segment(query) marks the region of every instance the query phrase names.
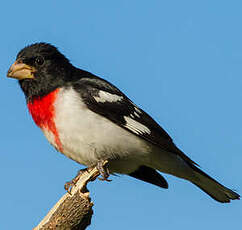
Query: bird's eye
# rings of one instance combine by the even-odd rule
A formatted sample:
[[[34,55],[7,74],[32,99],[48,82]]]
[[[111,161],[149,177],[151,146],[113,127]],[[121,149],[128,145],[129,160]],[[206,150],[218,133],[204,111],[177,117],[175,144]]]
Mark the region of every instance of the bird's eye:
[[[37,65],[41,65],[45,62],[44,61],[43,57],[39,56],[35,58],[35,62]]]

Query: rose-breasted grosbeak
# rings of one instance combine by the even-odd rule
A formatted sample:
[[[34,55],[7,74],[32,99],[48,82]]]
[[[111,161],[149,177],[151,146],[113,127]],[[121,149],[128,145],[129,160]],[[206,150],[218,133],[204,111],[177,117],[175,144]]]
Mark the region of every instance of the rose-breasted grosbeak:
[[[58,51],[54,46],[46,43],[37,43],[26,47],[19,52],[15,61],[8,71],[8,77],[17,78],[26,98],[28,109],[35,122],[40,128],[50,143],[60,152],[79,163],[90,167],[98,165],[104,160],[108,160],[110,173],[126,174],[136,178],[164,188],[168,188],[167,182],[156,170],[185,179],[196,185],[214,199],[220,202],[229,202],[240,197],[237,193],[223,186],[198,168],[194,162],[176,147],[169,135],[146,113],[135,104],[117,88],[108,82],[86,71],[74,67],[63,54]],[[100,167],[101,174],[106,178],[105,170]]]

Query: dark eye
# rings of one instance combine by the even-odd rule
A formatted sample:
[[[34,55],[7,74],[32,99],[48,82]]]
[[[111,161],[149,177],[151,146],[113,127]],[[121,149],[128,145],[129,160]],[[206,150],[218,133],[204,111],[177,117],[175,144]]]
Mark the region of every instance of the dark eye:
[[[44,61],[43,57],[39,56],[35,58],[35,62],[37,65],[41,65],[45,62]]]

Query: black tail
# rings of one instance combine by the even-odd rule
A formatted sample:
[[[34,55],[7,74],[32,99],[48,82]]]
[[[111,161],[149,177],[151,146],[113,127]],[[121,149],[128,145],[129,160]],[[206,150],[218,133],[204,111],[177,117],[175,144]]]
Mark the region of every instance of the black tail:
[[[225,203],[229,203],[230,201],[231,200],[240,199],[240,195],[230,189],[227,188],[215,180],[211,177],[195,166],[193,166],[193,168],[195,172],[195,178],[190,181],[197,186],[205,192],[214,199],[219,202]]]
[[[137,170],[129,174],[129,176],[131,176],[137,179],[139,179],[157,186],[168,189],[168,184],[164,177],[161,175],[155,170],[149,167],[145,166],[140,166]]]

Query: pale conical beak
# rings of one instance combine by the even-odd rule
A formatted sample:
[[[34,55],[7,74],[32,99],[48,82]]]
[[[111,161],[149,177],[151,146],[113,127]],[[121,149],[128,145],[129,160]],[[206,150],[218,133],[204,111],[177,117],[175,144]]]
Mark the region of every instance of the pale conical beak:
[[[26,79],[29,78],[29,79],[34,78],[33,72],[34,73],[36,71],[35,68],[23,63],[21,63],[17,61],[15,61],[9,69],[7,75],[7,77],[19,79],[18,80]]]

